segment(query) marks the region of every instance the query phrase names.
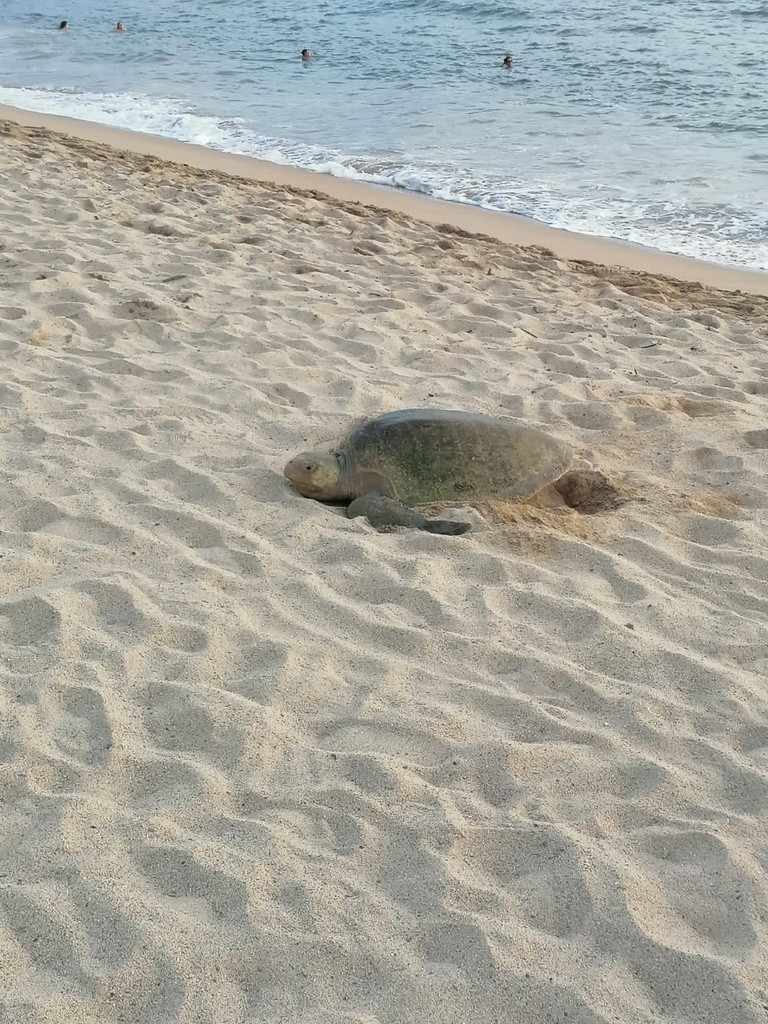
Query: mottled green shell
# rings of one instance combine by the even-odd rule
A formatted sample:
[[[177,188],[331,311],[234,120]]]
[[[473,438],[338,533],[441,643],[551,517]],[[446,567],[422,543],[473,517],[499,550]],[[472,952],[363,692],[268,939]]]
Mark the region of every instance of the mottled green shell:
[[[391,412],[368,421],[353,430],[341,451],[346,463],[345,478],[355,497],[372,490],[379,490],[409,505],[448,501],[511,499],[526,497],[563,474],[572,461],[571,446],[538,430],[486,416],[456,411],[418,409]]]

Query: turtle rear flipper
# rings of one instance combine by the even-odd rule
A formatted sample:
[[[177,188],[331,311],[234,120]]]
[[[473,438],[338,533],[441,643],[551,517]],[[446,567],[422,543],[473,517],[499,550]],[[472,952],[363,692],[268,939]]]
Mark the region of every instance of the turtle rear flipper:
[[[373,527],[380,530],[399,526],[424,530],[432,533],[444,535],[459,535],[464,533],[470,528],[470,524],[443,520],[428,520],[425,516],[399,501],[376,492],[370,492],[351,502],[347,509],[348,519],[364,515]]]

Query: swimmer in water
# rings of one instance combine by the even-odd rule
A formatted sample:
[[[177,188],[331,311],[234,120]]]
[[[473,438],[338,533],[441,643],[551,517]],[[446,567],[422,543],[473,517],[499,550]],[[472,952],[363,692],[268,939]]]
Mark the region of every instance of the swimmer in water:
[[[510,55],[506,55],[503,60],[501,66],[507,69],[511,69],[513,65],[513,60]]]
[[[116,31],[121,32],[125,31],[125,27],[123,22],[122,21],[118,21],[116,27]]]
[[[59,26],[59,31],[68,30],[69,26],[68,21],[64,20],[62,20]]]
[[[304,48],[301,52],[301,57],[303,61],[308,61],[312,59],[312,55],[310,49]]]

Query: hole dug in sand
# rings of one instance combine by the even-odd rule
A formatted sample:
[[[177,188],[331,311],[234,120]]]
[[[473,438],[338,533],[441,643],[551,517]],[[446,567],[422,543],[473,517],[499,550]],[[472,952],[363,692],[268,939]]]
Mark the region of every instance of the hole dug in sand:
[[[584,468],[577,468],[569,471],[553,482],[544,486],[528,497],[516,502],[494,502],[493,505],[513,505],[518,508],[524,507],[556,511],[569,508],[584,514],[594,514],[615,509],[626,503],[630,499],[610,481],[603,472]]]
[[[593,514],[617,508],[628,500],[608,479],[601,471],[575,469],[566,473],[550,486],[561,496],[565,505],[585,514]]]

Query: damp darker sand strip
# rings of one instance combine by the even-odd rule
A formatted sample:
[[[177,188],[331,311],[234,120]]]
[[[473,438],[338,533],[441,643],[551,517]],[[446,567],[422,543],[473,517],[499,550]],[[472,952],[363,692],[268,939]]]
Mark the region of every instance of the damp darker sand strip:
[[[511,244],[548,250],[557,257],[582,264],[585,271],[601,274],[600,266],[617,268],[701,284],[714,289],[768,295],[768,273],[730,268],[662,252],[648,247],[557,229],[520,217],[415,195],[380,186],[347,180],[142,133],[123,130],[62,116],[36,113],[0,104],[0,117],[24,126],[47,129],[138,154],[142,154],[204,170],[224,173],[284,188],[288,187],[334,200],[397,212],[430,224],[447,224],[470,234],[483,235]]]

